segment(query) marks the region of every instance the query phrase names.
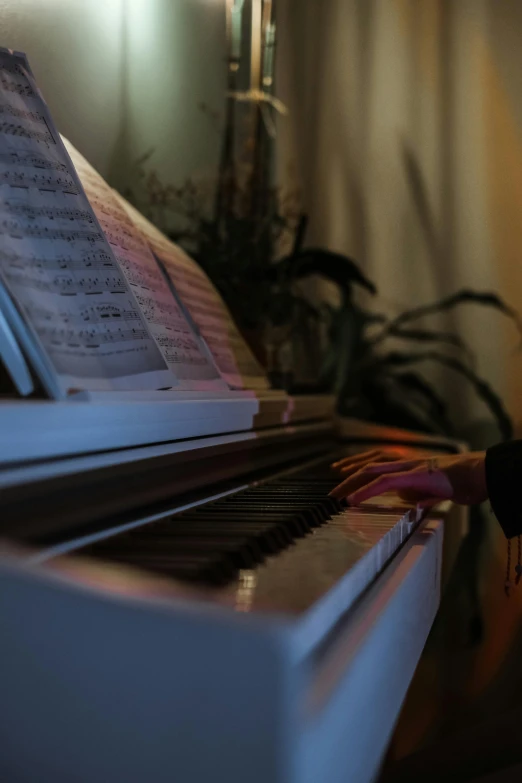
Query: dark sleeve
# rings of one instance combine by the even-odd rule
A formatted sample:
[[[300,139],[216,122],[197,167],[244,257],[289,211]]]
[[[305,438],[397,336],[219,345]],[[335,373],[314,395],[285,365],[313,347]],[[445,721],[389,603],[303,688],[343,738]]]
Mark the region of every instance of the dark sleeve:
[[[517,440],[499,444],[487,450],[485,464],[487,489],[492,508],[507,538],[522,535],[522,440]]]

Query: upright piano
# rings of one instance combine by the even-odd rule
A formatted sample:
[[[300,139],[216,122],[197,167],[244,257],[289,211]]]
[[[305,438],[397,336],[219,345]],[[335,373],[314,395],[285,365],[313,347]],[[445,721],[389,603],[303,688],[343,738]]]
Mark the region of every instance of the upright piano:
[[[375,777],[439,603],[444,513],[425,519],[393,497],[379,498],[359,509],[345,507],[327,496],[338,480],[329,467],[335,458],[373,442],[401,444],[404,450],[455,450],[455,445],[366,428],[351,421],[336,430],[332,398],[291,396],[272,390],[213,283],[192,259],[122,199],[58,132],[24,55],[0,48],[0,107],[11,120],[0,128],[0,356],[19,395],[0,399],[0,781],[7,783],[308,783],[344,781],[367,783]]]
[[[161,393],[160,398],[129,392],[114,397],[98,393],[61,401],[7,400],[0,403],[0,694],[0,780],[12,783],[89,783],[105,781],[128,783],[310,783],[344,781],[367,783],[375,779],[439,603],[445,509],[425,518],[392,496],[377,498],[360,508],[349,508],[327,497],[339,479],[329,468],[334,458],[380,443],[412,451],[456,451],[456,444],[346,421],[339,428],[329,397],[290,397],[281,392]]]

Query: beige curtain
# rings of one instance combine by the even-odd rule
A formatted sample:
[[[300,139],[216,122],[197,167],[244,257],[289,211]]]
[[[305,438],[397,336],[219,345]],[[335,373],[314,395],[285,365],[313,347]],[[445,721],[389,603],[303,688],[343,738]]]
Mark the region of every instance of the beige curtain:
[[[522,4],[516,0],[279,0],[278,94],[290,109],[289,117],[279,122],[279,171],[282,182],[298,179],[303,191],[303,204],[311,219],[309,241],[353,255],[380,289],[376,307],[392,313],[451,294],[460,287],[495,290],[522,312],[522,146],[519,126],[522,120]],[[503,396],[516,421],[522,423],[522,354],[517,353],[517,331],[494,313],[471,307],[438,319],[432,325],[461,332],[478,356],[478,369]],[[439,371],[434,376],[448,394],[454,412],[462,421],[477,422],[488,415],[463,382]]]

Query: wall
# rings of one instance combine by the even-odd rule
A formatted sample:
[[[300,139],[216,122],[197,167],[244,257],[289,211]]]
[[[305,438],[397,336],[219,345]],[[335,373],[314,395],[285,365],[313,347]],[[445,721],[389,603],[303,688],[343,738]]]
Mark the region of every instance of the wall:
[[[225,17],[223,0],[0,0],[0,45],[26,52],[58,127],[104,176],[121,187],[128,183],[132,163],[147,151],[155,149],[150,163],[158,169],[166,180],[181,181],[188,175],[211,169],[216,164],[219,148],[219,131],[201,112],[199,105],[204,103],[214,110],[221,110],[224,91]]]
[[[508,302],[522,310],[522,221],[522,150],[521,146],[522,96],[519,86],[522,63],[522,6],[514,0],[281,0],[278,81],[280,95],[291,109],[290,120],[280,124],[283,171],[291,159],[300,173],[305,205],[311,217],[309,240],[356,256],[379,287],[377,307],[393,312],[448,295],[460,287],[497,290]],[[522,424],[522,362],[515,329],[494,314],[470,307],[438,320],[440,328],[459,330],[478,355],[480,370],[505,399],[518,424]],[[477,421],[488,415],[471,391],[448,373],[437,373],[460,420]]]
[[[121,124],[123,28],[122,23],[123,0],[105,0],[101,3],[88,0],[0,0],[0,45],[25,52],[60,131],[72,141],[103,174],[107,174]]]
[[[120,156],[116,163],[116,176],[125,179],[125,164],[154,149],[149,166],[157,168],[164,181],[180,183],[188,176],[214,174],[220,147],[220,127],[201,110],[201,103],[217,114],[222,112],[226,83],[225,48],[226,44],[224,0],[127,0],[126,28],[127,41],[124,93],[126,125],[122,130]]]

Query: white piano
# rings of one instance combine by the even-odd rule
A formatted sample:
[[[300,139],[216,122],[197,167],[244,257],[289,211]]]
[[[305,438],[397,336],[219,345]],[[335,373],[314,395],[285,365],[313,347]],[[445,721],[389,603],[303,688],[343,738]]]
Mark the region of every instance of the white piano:
[[[368,783],[375,778],[439,603],[443,541],[443,512],[425,520],[390,496],[351,510],[327,496],[338,481],[329,466],[339,455],[377,442],[402,443],[405,449],[456,450],[456,445],[365,427],[351,421],[336,429],[332,398],[294,397],[273,391],[215,287],[200,266],[112,190],[76,149],[61,139],[24,54],[0,48],[0,104],[16,122],[0,131],[1,166],[0,319],[0,390],[9,375],[14,393],[0,398],[0,782],[11,783]]]
[[[377,499],[363,509],[347,509],[326,499],[337,478],[327,468],[334,457],[376,443],[401,443],[406,449],[457,450],[452,443],[347,422],[335,427],[331,398],[290,398],[281,393],[163,394],[151,400],[142,394],[80,395],[70,401],[5,401],[0,403],[0,695],[0,780],[12,783],[208,783],[368,783],[375,779],[439,604],[445,513],[424,520],[392,498]]]

